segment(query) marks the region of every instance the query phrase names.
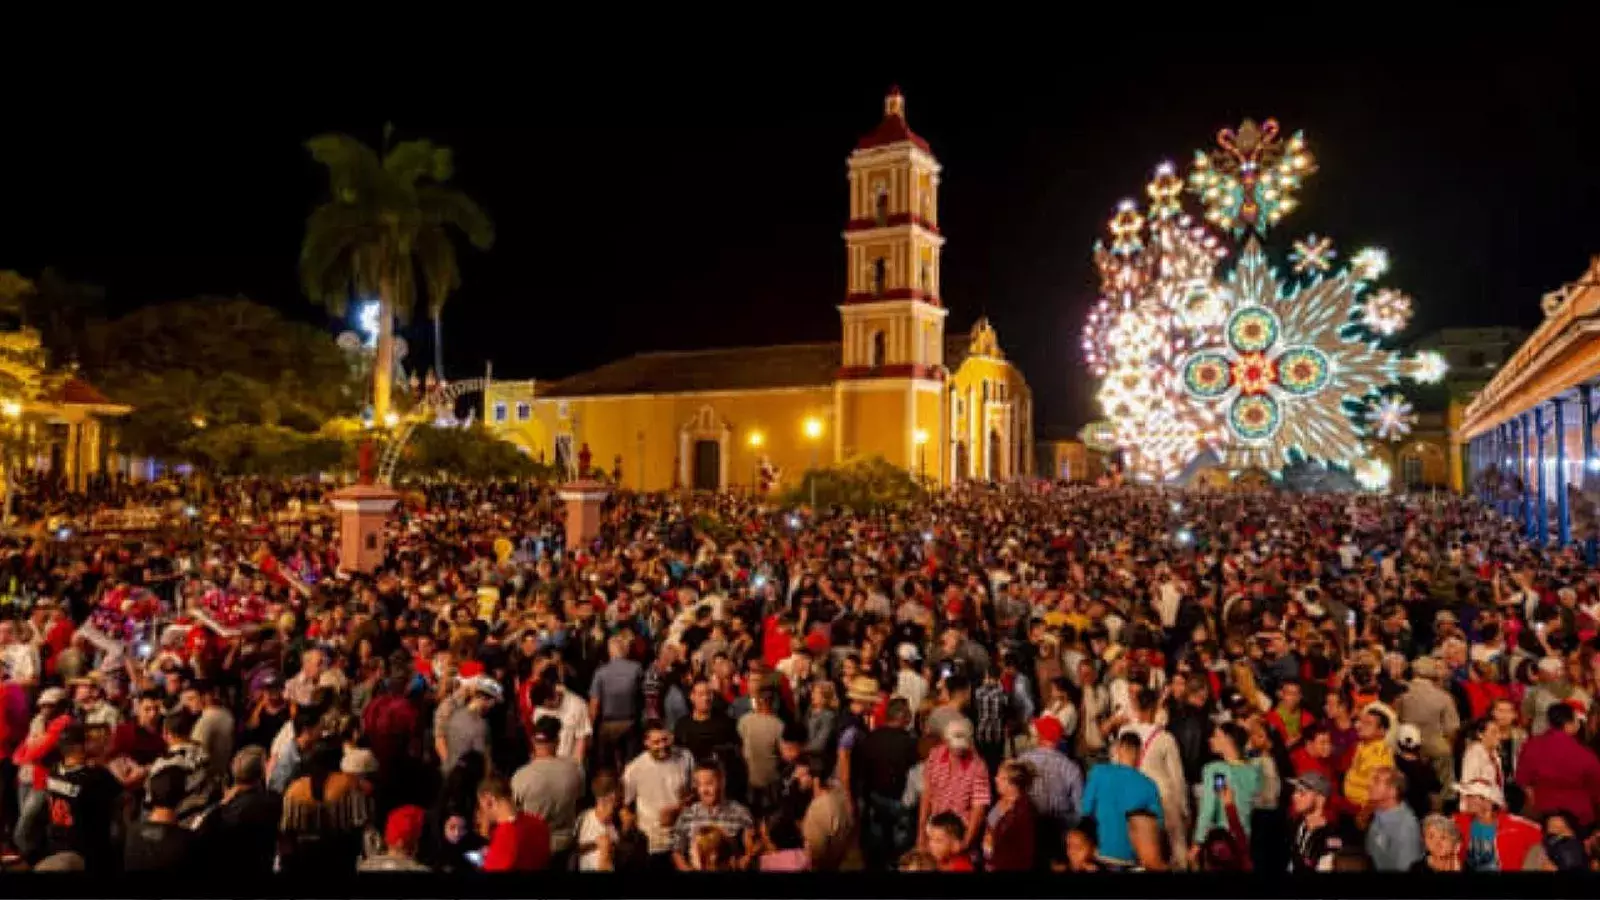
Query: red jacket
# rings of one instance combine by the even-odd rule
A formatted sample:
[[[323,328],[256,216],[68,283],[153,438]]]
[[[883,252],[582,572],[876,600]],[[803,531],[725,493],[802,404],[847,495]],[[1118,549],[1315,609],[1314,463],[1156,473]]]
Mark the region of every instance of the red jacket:
[[[50,721],[41,734],[29,738],[20,745],[13,755],[13,763],[19,767],[19,785],[25,776],[26,768],[31,766],[30,787],[42,791],[46,786],[50,766],[49,758],[55,751],[61,732],[73,721],[71,716],[63,714]]]
[[[1553,728],[1526,741],[1521,751],[1515,773],[1515,781],[1533,793],[1528,811],[1531,816],[1565,809],[1575,816],[1579,825],[1585,827],[1594,823],[1600,810],[1600,759],[1591,751],[1566,731]]]
[[[1542,829],[1536,824],[1526,819],[1501,811],[1497,820],[1496,849],[1501,872],[1522,872],[1524,862],[1531,850],[1542,842]],[[1470,845],[1473,817],[1470,813],[1460,812],[1454,817],[1461,836],[1459,855],[1464,864]]]
[[[1266,715],[1266,724],[1276,732],[1286,746],[1293,746],[1299,742],[1305,732],[1315,721],[1314,717],[1304,709],[1297,710],[1297,715],[1299,727],[1296,732],[1297,736],[1292,740],[1279,710],[1276,706]]]

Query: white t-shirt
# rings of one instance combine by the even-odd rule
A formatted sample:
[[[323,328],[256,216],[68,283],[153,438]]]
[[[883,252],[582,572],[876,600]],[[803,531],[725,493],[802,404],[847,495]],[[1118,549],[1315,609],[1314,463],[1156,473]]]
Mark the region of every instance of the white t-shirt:
[[[578,819],[576,844],[580,846],[597,844],[601,833],[609,833],[614,846],[620,834],[614,825],[602,824],[592,808],[583,812]],[[598,871],[600,853],[598,849],[591,849],[579,855],[578,865],[579,871]]]
[[[927,698],[930,688],[927,680],[918,672],[912,669],[902,669],[897,674],[895,687],[892,696],[906,699],[911,707],[913,714],[920,710]]]
[[[577,741],[592,737],[592,726],[587,703],[569,691],[561,689],[562,700],[558,710],[538,709],[534,712],[533,721],[536,722],[543,718],[554,717],[560,721],[561,727],[558,739],[557,756],[577,761],[581,767],[584,762],[575,755]]]
[[[673,827],[661,823],[661,812],[666,808],[681,805],[688,786],[693,762],[689,752],[682,748],[675,748],[666,760],[659,761],[646,752],[637,757],[625,768],[622,779],[625,803],[636,803],[640,828],[646,836],[651,854],[670,851],[673,843]]]

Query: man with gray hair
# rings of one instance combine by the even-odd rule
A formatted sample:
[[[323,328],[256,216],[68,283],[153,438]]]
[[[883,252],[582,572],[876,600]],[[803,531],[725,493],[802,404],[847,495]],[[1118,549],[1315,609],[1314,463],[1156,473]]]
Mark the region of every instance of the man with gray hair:
[[[224,795],[222,803],[208,814],[200,825],[202,853],[197,856],[206,868],[233,876],[266,876],[272,873],[282,809],[282,797],[266,788],[266,755],[264,749],[252,745],[242,749],[233,756],[230,767],[233,782]]]

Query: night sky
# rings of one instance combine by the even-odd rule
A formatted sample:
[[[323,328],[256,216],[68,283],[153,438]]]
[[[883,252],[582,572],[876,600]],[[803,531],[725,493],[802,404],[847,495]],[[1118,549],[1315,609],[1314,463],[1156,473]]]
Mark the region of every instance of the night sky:
[[[304,219],[327,185],[301,143],[316,132],[341,129],[375,144],[387,119],[402,137],[428,137],[456,149],[457,183],[497,220],[498,244],[486,255],[462,247],[463,286],[445,315],[446,371],[456,378],[480,373],[487,358],[498,376],[557,378],[632,352],[835,339],[844,284],[845,159],[857,138],[878,123],[887,86],[904,88],[909,121],[943,163],[944,296],[953,333],[986,313],[1034,388],[1042,427],[1073,428],[1090,416],[1090,392],[1077,348],[1083,315],[1096,294],[1089,249],[1119,199],[1140,193],[1151,168],[1165,158],[1183,164],[1222,127],[1271,116],[1305,133],[1321,166],[1270,248],[1281,263],[1287,240],[1312,231],[1333,236],[1343,256],[1370,243],[1388,248],[1394,264],[1387,281],[1417,298],[1412,335],[1444,325],[1536,325],[1540,295],[1580,276],[1600,246],[1600,81],[1571,54],[1460,53],[1407,65],[1313,53],[1316,62],[1182,68],[1087,60],[1025,77],[921,66],[679,76],[664,68],[595,81],[534,79],[487,100],[310,104],[316,111],[293,116],[270,104],[171,99],[134,108],[110,93],[96,106],[75,106],[6,139],[0,266],[32,275],[47,264],[107,288],[114,310],[200,295],[245,295],[313,321],[327,321],[298,292],[295,267]],[[428,354],[428,324],[418,319],[408,333],[418,354]]]

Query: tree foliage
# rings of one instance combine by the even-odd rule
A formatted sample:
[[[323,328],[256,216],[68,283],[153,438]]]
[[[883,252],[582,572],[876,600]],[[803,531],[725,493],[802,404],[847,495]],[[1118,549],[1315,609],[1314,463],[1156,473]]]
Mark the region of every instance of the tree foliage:
[[[191,458],[186,444],[197,432],[236,425],[260,425],[313,433],[331,417],[358,412],[364,389],[349,357],[320,328],[288,320],[274,309],[242,299],[201,299],[150,306],[114,321],[91,324],[79,344],[86,374],[109,396],[136,409],[122,424],[122,444],[132,452],[167,458]]]
[[[217,474],[275,476],[298,476],[332,471],[353,465],[355,456],[353,444],[335,437],[303,432],[277,425],[238,423],[195,431],[181,444],[184,455]]]
[[[906,470],[888,463],[881,455],[868,458],[849,460],[839,466],[807,471],[799,486],[788,495],[788,501],[797,504],[810,502],[813,480],[816,484],[816,499],[819,506],[841,506],[860,511],[903,505],[920,497],[924,490]]]
[[[497,437],[479,424],[470,428],[440,428],[425,426],[416,428],[401,455],[401,461],[396,474],[397,478],[462,478],[475,480],[513,478],[535,478],[548,479],[553,477],[553,468],[537,464],[513,444]]]

